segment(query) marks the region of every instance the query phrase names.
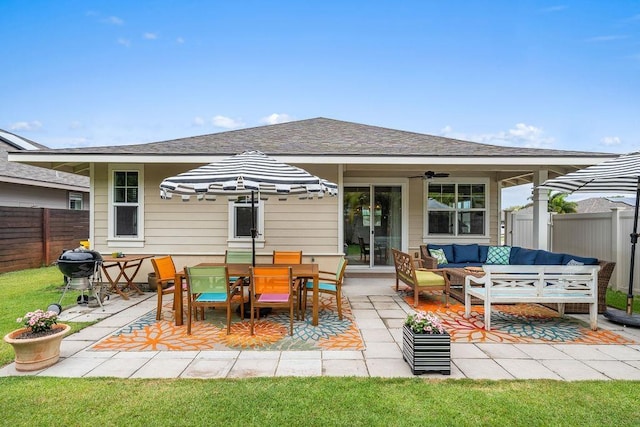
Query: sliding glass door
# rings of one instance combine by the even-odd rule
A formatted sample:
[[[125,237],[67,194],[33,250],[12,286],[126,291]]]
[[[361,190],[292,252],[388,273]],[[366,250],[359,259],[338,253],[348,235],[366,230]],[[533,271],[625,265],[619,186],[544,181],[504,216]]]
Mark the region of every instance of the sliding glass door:
[[[373,185],[351,186],[345,185],[344,192],[344,241],[349,265],[373,266],[388,266],[393,265],[391,248],[402,248],[402,187],[398,185]]]

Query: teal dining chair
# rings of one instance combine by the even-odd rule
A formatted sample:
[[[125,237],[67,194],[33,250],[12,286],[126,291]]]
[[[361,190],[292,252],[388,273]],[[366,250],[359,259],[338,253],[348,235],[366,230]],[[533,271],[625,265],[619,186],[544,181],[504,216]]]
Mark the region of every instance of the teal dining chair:
[[[319,271],[319,275],[318,292],[327,294],[334,295],[336,299],[337,308],[339,319],[342,320],[342,302],[341,289],[348,260],[341,258],[338,263],[336,272]],[[302,315],[304,321],[304,315],[306,310],[307,296],[307,292],[309,291],[313,292],[313,285],[312,281],[308,281],[303,288],[303,297],[302,295],[303,306]]]

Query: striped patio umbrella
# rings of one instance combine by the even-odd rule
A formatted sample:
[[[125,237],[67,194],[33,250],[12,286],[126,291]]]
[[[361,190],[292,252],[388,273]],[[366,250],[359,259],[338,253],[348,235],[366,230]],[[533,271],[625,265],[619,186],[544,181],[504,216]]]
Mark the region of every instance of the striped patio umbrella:
[[[226,158],[218,162],[211,163],[166,179],[160,185],[161,198],[167,199],[175,195],[180,195],[183,201],[188,201],[193,195],[199,200],[215,200],[216,195],[251,195],[252,225],[251,229],[252,241],[253,264],[255,265],[255,239],[257,235],[254,219],[256,195],[276,195],[282,200],[291,194],[301,198],[320,198],[325,195],[334,196],[338,194],[338,188],[336,184],[315,176],[300,168],[280,162],[258,151],[246,151],[240,154]]]
[[[575,192],[626,193],[636,193],[633,229],[631,235],[631,253],[629,283],[628,290],[626,316],[619,316],[615,318],[615,314],[611,314],[609,309],[605,315],[614,321],[621,320],[618,322],[640,327],[635,319],[631,319],[632,315],[635,251],[638,238],[638,218],[640,198],[640,151],[622,155],[618,157],[544,182],[539,188],[554,190],[571,193]]]

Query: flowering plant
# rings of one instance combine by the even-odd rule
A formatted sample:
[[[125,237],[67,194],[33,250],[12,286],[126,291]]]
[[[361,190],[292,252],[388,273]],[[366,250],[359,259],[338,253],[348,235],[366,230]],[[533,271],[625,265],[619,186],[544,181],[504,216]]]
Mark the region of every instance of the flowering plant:
[[[404,324],[408,326],[416,333],[423,334],[443,334],[446,332],[440,319],[431,313],[427,313],[423,311],[418,311],[413,314],[409,314]]]
[[[42,332],[51,330],[53,325],[57,324],[57,320],[58,316],[56,312],[52,311],[48,311],[46,312],[40,309],[33,312],[27,312],[24,317],[16,319],[18,323],[22,323],[34,333]]]

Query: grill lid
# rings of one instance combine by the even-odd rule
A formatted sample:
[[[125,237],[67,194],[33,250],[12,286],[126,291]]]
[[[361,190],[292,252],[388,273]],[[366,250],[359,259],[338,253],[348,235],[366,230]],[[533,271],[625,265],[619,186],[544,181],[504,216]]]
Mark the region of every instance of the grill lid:
[[[88,277],[93,275],[96,264],[102,264],[102,258],[100,253],[82,248],[79,248],[71,250],[65,250],[58,259],[57,263],[60,270],[65,276],[72,278]]]

